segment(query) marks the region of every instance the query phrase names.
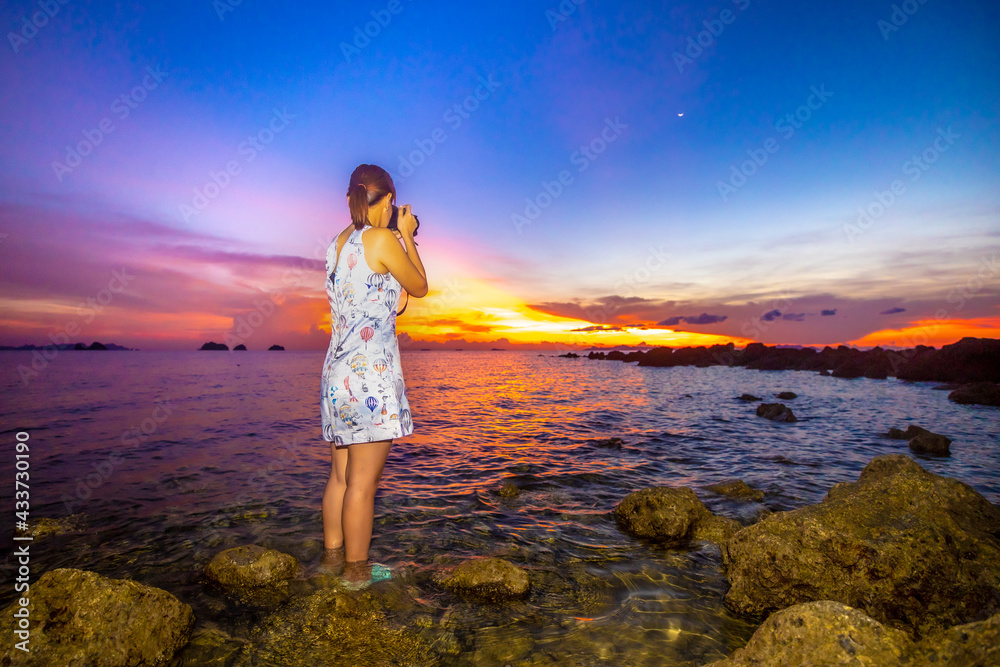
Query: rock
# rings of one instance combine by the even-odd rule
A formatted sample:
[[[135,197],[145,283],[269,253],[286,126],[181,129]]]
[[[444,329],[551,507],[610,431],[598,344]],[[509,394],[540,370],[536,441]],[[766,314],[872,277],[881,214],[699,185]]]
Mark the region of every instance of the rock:
[[[797,398],[797,394],[793,392],[788,391],[784,391],[776,394],[776,398],[784,400],[791,400]]]
[[[764,492],[753,488],[741,480],[729,480],[724,482],[713,484],[703,487],[707,490],[726,496],[739,499],[749,499],[761,503],[764,499]]]
[[[778,512],[738,532],[722,546],[723,565],[731,587],[726,596],[726,605],[741,614],[763,614],[806,601],[831,599],[864,611],[878,621],[913,633],[917,637],[957,624],[979,620],[1000,611],[1000,510],[969,486],[957,480],[929,473],[906,455],[896,454],[874,458],[864,469],[856,482],[835,484],[821,503],[786,512]]]
[[[902,357],[906,360],[897,368],[896,375],[899,380],[972,383],[977,382],[1000,382],[1000,339],[976,338],[966,337],[955,343],[943,346],[939,351],[931,347],[919,346],[913,350],[902,351]]]
[[[268,351],[283,351],[286,349],[282,346],[277,344],[274,344],[268,348]]]
[[[481,601],[494,602],[523,598],[528,595],[530,588],[530,580],[525,570],[507,561],[497,558],[479,558],[463,562],[447,575],[438,575],[437,581],[459,595]]]
[[[953,627],[925,639],[914,646],[907,658],[906,665],[910,667],[922,667],[928,665],[975,667],[984,667],[1000,665],[1000,615],[995,615],[986,620]]]
[[[243,344],[239,344],[233,348],[233,351],[247,351],[247,347]]]
[[[572,352],[570,352],[565,354],[557,355],[558,357],[569,358],[580,358],[580,355]]]
[[[818,372],[819,376],[830,377],[833,375],[829,369],[824,369]]]
[[[817,601],[795,605],[770,615],[753,635],[745,647],[736,650],[728,659],[711,663],[710,667],[856,665],[900,665],[902,657],[913,646],[906,632],[887,627],[858,610],[834,601]]]
[[[927,432],[918,435],[909,441],[909,446],[912,451],[916,453],[942,456],[946,456],[950,454],[950,446],[951,440],[945,436],[938,434]]]
[[[241,667],[256,665],[280,665],[284,667],[316,667],[320,665],[352,665],[405,666],[437,664],[436,656],[428,643],[408,628],[391,626],[389,617],[367,594],[351,595],[337,588],[323,588],[308,596],[292,598],[289,603],[251,626],[250,642],[242,648],[235,665]]]
[[[228,667],[243,646],[247,644],[246,640],[235,638],[216,628],[203,628],[195,631],[190,640],[178,656],[179,664],[185,666],[191,665],[201,667]]]
[[[613,437],[613,438],[594,441],[595,446],[602,448],[621,450],[625,442],[621,438]]]
[[[211,580],[228,589],[242,589],[274,585],[292,578],[297,572],[298,562],[293,556],[255,544],[250,544],[227,549],[216,554],[205,568],[205,575]]]
[[[520,495],[520,491],[516,485],[509,481],[507,481],[497,490],[497,494],[502,497],[509,498],[513,498]]]
[[[82,512],[54,519],[46,517],[33,518],[29,523],[29,528],[27,532],[18,530],[18,534],[23,535],[29,534],[35,539],[43,539],[52,535],[57,535],[80,530],[86,526],[86,517]]]
[[[902,439],[909,440],[921,434],[931,433],[929,431],[918,426],[910,424],[905,431],[903,431],[897,428],[890,428],[886,436],[893,439]]]
[[[748,401],[749,402],[762,400],[762,398],[751,394],[745,393],[738,398],[738,400]]]
[[[1000,407],[1000,385],[990,382],[976,382],[962,385],[953,391],[948,396],[949,400],[959,404],[973,404]]]
[[[14,611],[21,608],[17,600],[4,610],[0,621],[6,639],[0,652],[0,665],[16,665],[28,667],[50,667],[56,665],[98,665],[102,667],[126,667],[138,665],[161,665],[172,659],[176,652],[188,642],[195,620],[193,609],[166,591],[126,579],[110,579],[94,572],[68,568],[58,568],[44,573],[30,588],[28,611],[30,618],[30,639],[27,653],[15,648]]]
[[[787,422],[794,422],[798,421],[791,409],[780,403],[766,403],[757,406],[756,413],[758,415],[774,421]]]
[[[643,489],[629,494],[616,506],[614,513],[619,526],[631,536],[652,540],[664,544],[680,544],[691,539],[723,542],[742,527],[737,521],[712,514],[689,487],[658,486]]]
[[[228,345],[220,343],[216,343],[212,341],[210,341],[203,344],[200,349],[202,351],[228,351],[229,349]]]
[[[951,440],[945,436],[933,433],[921,427],[912,424],[904,431],[897,428],[890,428],[885,436],[894,439],[903,439],[908,440],[910,449],[916,453],[939,455],[949,455]]]

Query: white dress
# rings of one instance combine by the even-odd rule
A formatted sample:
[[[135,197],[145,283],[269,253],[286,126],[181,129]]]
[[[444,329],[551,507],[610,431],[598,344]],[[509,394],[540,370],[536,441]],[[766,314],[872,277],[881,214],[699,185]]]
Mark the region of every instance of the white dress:
[[[329,246],[326,255],[326,292],[331,305],[332,333],[330,345],[324,362],[321,384],[321,413],[323,438],[337,446],[399,438],[413,433],[413,426],[403,378],[395,324],[401,285],[392,275],[375,272],[366,262],[362,238],[367,226],[361,230],[352,230],[337,259],[337,239]]]

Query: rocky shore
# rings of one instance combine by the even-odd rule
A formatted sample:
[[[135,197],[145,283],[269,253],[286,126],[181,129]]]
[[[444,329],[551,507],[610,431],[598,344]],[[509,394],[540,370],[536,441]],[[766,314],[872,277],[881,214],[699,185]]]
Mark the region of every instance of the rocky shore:
[[[729,585],[723,600],[730,613],[759,625],[748,641],[712,667],[762,665],[983,666],[1000,664],[1000,509],[963,482],[931,473],[905,454],[874,457],[854,482],[836,483],[819,503],[781,512],[765,510],[746,523],[711,512],[689,486],[657,486],[639,489],[624,496],[609,513],[623,532],[649,548],[687,551],[698,543],[718,546],[717,568]],[[203,570],[198,581],[254,620],[231,634],[210,621],[197,623],[193,609],[169,592],[127,579],[112,579],[93,572],[62,567],[45,573],[30,589],[31,654],[22,654],[10,643],[0,654],[0,666],[69,664],[136,665],[378,664],[382,665],[509,664],[516,667],[578,664],[570,658],[648,660],[642,627],[625,627],[621,644],[633,648],[611,650],[605,639],[582,634],[563,643],[566,655],[535,652],[536,641],[527,635],[505,635],[501,626],[475,630],[475,645],[450,613],[436,621],[426,598],[450,595],[454,605],[492,610],[497,620],[527,602],[607,609],[610,584],[588,573],[583,562],[544,567],[528,554],[523,566],[497,556],[465,559],[439,555],[421,579],[401,572],[367,590],[351,591],[334,574],[306,569],[293,556],[253,543],[217,551]],[[764,503],[766,494],[735,478],[703,487],[703,491],[741,503]],[[3,611],[0,623],[10,635],[15,630],[17,602]],[[913,425],[892,435],[916,438],[931,432]],[[678,629],[675,640],[683,648],[686,634]]]
[[[590,352],[586,358],[637,362],[641,366],[665,367],[678,366],[739,366],[760,370],[796,370],[817,372],[835,377],[885,379],[890,376],[902,380],[953,383],[956,390],[962,385],[978,383],[959,392],[952,399],[958,402],[1000,405],[1000,340],[968,337],[940,349],[924,346],[903,350],[886,350],[879,347],[864,351],[841,345],[836,348],[826,347],[822,349],[768,346],[754,342],[739,350],[733,344],[680,348],[658,347],[645,352]]]

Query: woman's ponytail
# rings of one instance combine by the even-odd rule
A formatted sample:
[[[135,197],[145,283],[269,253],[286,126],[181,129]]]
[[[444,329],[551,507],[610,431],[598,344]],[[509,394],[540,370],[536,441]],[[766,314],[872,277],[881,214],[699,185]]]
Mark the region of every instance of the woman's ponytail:
[[[359,230],[369,223],[368,214],[370,205],[380,201],[388,194],[392,195],[394,201],[396,193],[391,177],[384,169],[375,165],[363,164],[356,168],[351,177],[347,194],[351,218],[355,228]]]
[[[349,207],[352,221],[356,229],[361,230],[368,221],[368,207],[369,207],[367,187],[362,183],[358,183],[352,186],[349,196]]]

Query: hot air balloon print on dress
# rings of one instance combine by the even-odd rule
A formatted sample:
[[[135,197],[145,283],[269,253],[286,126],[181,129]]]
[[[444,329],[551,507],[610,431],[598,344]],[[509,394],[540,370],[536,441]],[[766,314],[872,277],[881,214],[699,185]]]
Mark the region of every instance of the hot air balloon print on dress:
[[[346,241],[335,239],[327,250],[328,275],[332,272],[332,285],[327,286],[327,295],[330,301],[333,332],[324,371],[321,412],[323,423],[322,433],[326,440],[344,445],[395,439],[413,433],[413,423],[404,385],[395,322],[397,302],[402,291],[400,284],[390,273],[377,274],[366,259],[362,238],[367,229],[350,230]]]

